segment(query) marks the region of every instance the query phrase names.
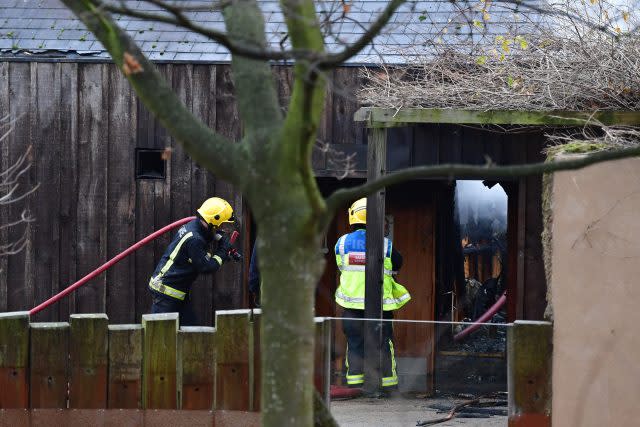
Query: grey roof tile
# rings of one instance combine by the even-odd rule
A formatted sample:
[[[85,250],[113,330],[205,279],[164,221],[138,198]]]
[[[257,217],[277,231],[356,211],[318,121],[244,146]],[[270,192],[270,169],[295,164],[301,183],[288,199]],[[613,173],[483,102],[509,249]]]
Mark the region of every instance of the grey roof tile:
[[[196,55],[193,54],[189,52],[190,53],[176,53],[173,59],[177,61],[190,61],[199,60],[201,55],[200,54]]]

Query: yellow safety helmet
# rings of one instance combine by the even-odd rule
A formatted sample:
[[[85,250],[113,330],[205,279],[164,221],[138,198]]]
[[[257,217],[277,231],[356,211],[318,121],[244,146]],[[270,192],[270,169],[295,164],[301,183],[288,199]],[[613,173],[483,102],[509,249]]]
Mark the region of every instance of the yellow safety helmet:
[[[366,224],[366,212],[367,198],[361,198],[353,203],[350,207],[348,211],[349,217],[349,225],[360,224]]]
[[[232,223],[236,220],[233,214],[233,209],[227,201],[221,198],[213,197],[204,201],[201,207],[197,211],[204,221],[205,221],[212,226],[218,227],[223,223]]]

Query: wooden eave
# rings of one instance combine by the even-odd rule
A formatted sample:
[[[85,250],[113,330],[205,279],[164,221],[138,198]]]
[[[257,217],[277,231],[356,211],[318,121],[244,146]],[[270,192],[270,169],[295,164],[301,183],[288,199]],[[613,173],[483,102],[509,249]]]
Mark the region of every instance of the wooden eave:
[[[612,125],[640,126],[640,111],[618,110],[583,111],[530,111],[508,110],[489,110],[485,111],[475,110],[427,108],[408,108],[394,109],[374,107],[364,107],[355,112],[354,121],[363,123],[367,128],[382,128],[401,127],[415,124],[432,123],[494,125],[581,126],[588,122]]]

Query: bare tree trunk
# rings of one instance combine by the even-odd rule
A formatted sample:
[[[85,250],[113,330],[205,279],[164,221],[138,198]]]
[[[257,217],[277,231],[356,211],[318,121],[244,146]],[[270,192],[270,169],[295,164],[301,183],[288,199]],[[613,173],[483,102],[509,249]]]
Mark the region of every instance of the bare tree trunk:
[[[314,335],[310,333],[314,327],[314,299],[316,286],[324,268],[324,260],[320,255],[321,233],[309,220],[314,217],[307,196],[299,185],[297,191],[289,183],[278,187],[283,191],[269,192],[274,196],[265,203],[261,203],[256,216],[258,220],[258,247],[262,286],[263,321],[261,335],[263,366],[269,367],[263,371],[262,386],[263,426],[313,426],[313,369]]]

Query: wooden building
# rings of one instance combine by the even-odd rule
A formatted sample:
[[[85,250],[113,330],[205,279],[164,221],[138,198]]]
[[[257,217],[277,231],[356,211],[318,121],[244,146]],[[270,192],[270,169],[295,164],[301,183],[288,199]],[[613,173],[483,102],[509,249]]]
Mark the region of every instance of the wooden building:
[[[41,187],[23,203],[0,212],[2,224],[26,207],[38,219],[28,230],[28,246],[18,255],[0,259],[0,311],[26,310],[52,296],[140,239],[171,222],[193,214],[203,200],[215,194],[231,201],[242,223],[242,251],[248,256],[254,236],[249,212],[240,194],[193,162],[142,105],[103,49],[57,0],[0,5],[0,18],[14,35],[10,47],[0,38],[0,116],[8,115],[15,120],[14,128],[0,149],[3,170],[31,145],[33,166],[22,184]],[[395,247],[404,254],[404,265],[397,278],[411,291],[412,299],[395,318],[414,320],[450,320],[450,292],[460,284],[460,241],[453,219],[454,179],[482,177],[442,177],[410,182],[387,189],[385,204]],[[183,39],[171,43],[175,30],[133,21],[120,23],[136,38],[189,108],[212,128],[233,139],[242,136],[242,125],[236,108],[228,53],[215,51],[210,44]],[[516,133],[498,132],[493,128],[460,123],[424,123],[388,130],[386,172],[410,166],[455,163],[484,164],[487,156],[498,164],[518,164],[542,160],[543,134],[539,127]],[[509,319],[542,319],[546,304],[546,286],[542,256],[541,177],[531,177],[500,182],[508,195],[508,245]],[[353,62],[333,71],[319,138],[329,149],[314,151],[313,166],[323,194],[367,180],[367,123],[353,119],[360,106],[355,94],[361,82],[359,65],[367,61],[356,57]],[[137,323],[150,307],[147,281],[171,236],[165,235],[57,304],[35,316],[36,321],[67,320],[71,313],[106,312],[111,323]],[[250,307],[246,286],[248,266],[246,262],[224,267],[215,277],[201,277],[191,293],[194,307],[203,324],[212,325],[215,310]],[[333,295],[338,281],[333,248],[339,236],[348,231],[346,208],[332,223],[325,240],[327,268],[317,289],[316,316],[337,316]],[[395,330],[399,357],[426,357],[432,373],[433,328],[398,325]],[[285,108],[291,88],[291,69],[284,65],[273,65],[281,103]],[[22,230],[0,231],[2,239],[16,239]],[[346,174],[339,159],[349,156],[354,160]],[[41,43],[36,46],[29,43],[31,33]]]

